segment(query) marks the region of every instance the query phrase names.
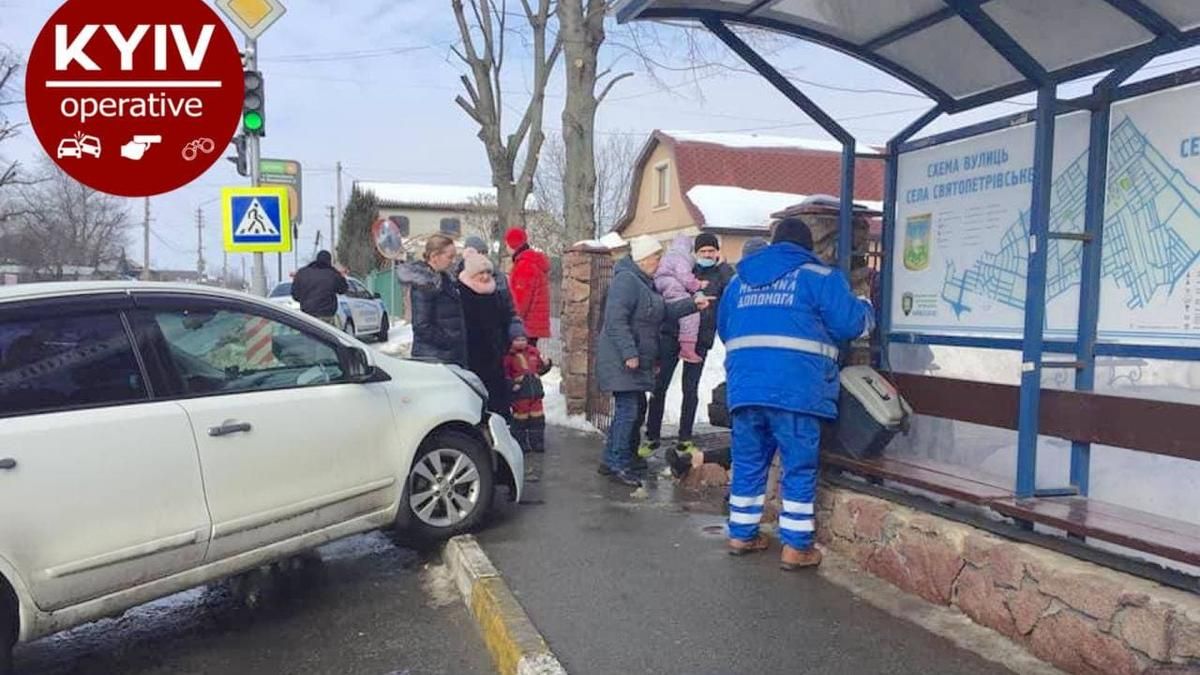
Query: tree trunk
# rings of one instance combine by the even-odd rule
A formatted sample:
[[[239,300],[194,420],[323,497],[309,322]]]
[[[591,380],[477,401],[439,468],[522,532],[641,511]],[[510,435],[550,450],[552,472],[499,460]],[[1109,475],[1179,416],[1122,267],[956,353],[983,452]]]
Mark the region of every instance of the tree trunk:
[[[566,79],[566,100],[562,116],[562,130],[565,152],[565,167],[563,173],[563,215],[569,243],[596,237],[596,209],[595,205],[596,173],[594,144],[596,113],[599,102],[596,91],[598,76],[598,51],[604,40],[604,0],[562,0],[558,6],[559,27],[564,47]]]
[[[523,200],[519,198],[517,187],[510,181],[497,181],[496,187],[497,193],[497,218],[501,233],[511,227],[525,227]]]

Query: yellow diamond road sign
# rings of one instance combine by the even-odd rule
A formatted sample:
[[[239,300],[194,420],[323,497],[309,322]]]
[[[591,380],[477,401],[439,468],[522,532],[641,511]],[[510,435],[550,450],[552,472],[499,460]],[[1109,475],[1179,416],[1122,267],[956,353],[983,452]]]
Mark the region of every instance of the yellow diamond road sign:
[[[256,39],[287,12],[280,0],[216,0],[216,5],[243,33],[248,39]]]

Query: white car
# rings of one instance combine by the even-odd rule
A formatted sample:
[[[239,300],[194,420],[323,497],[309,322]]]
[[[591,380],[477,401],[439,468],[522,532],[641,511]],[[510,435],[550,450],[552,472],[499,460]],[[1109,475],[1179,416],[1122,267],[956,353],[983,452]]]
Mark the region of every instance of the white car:
[[[338,327],[355,337],[364,338],[372,338],[380,342],[388,342],[390,321],[385,304],[378,294],[370,291],[359,280],[348,276],[348,293],[338,295],[338,306],[335,318]],[[278,283],[269,294],[270,301],[300,312],[300,305],[291,297],[292,281]]]
[[[12,645],[123,611],[132,606],[309,550],[333,539],[398,524],[420,536],[440,539],[474,528],[492,503],[495,485],[507,484],[511,499],[520,499],[524,470],[521,451],[502,419],[485,414],[486,389],[474,374],[449,366],[401,360],[377,353],[332,327],[249,295],[196,286],[123,282],[16,285],[0,288],[0,673],[9,674]]]

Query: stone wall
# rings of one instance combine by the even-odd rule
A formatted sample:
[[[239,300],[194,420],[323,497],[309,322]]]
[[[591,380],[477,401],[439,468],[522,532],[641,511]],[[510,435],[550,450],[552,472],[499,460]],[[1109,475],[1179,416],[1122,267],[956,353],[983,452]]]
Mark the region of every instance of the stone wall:
[[[1040,658],[1068,672],[1118,674],[1153,672],[1200,672],[1200,597],[1034,546],[1008,541],[967,525],[951,521],[842,488],[823,486],[817,502],[818,540],[828,548],[852,559],[859,567],[933,603],[957,608],[976,622],[1006,635]]]
[[[591,341],[589,322],[589,308],[592,290],[593,258],[598,254],[575,250],[567,252],[563,260],[562,289],[562,302],[560,330],[562,345],[562,360],[560,365],[562,377],[561,389],[566,399],[568,415],[580,415],[586,412]]]

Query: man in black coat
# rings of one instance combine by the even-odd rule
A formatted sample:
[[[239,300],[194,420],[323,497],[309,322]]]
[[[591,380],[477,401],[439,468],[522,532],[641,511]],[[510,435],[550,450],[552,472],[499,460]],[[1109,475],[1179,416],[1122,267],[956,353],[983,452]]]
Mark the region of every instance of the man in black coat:
[[[303,312],[334,325],[338,306],[338,295],[346,293],[348,289],[348,283],[344,275],[332,266],[332,257],[329,251],[322,250],[318,252],[315,260],[297,272],[292,282],[292,297],[299,303]]]
[[[694,243],[696,262],[693,272],[698,279],[707,284],[702,292],[713,301],[702,313],[696,351],[704,359],[715,342],[717,312],[720,298],[735,273],[732,267],[721,260],[720,243],[716,235],[705,232],[696,236]],[[665,325],[661,342],[660,367],[655,388],[649,403],[646,432],[649,451],[658,447],[665,408],[666,396],[679,361],[678,322],[671,322]],[[699,363],[684,363],[682,380],[683,398],[679,424],[679,443],[681,451],[690,452],[695,449],[692,439],[694,422],[699,402],[699,387],[704,367],[703,360]]]

